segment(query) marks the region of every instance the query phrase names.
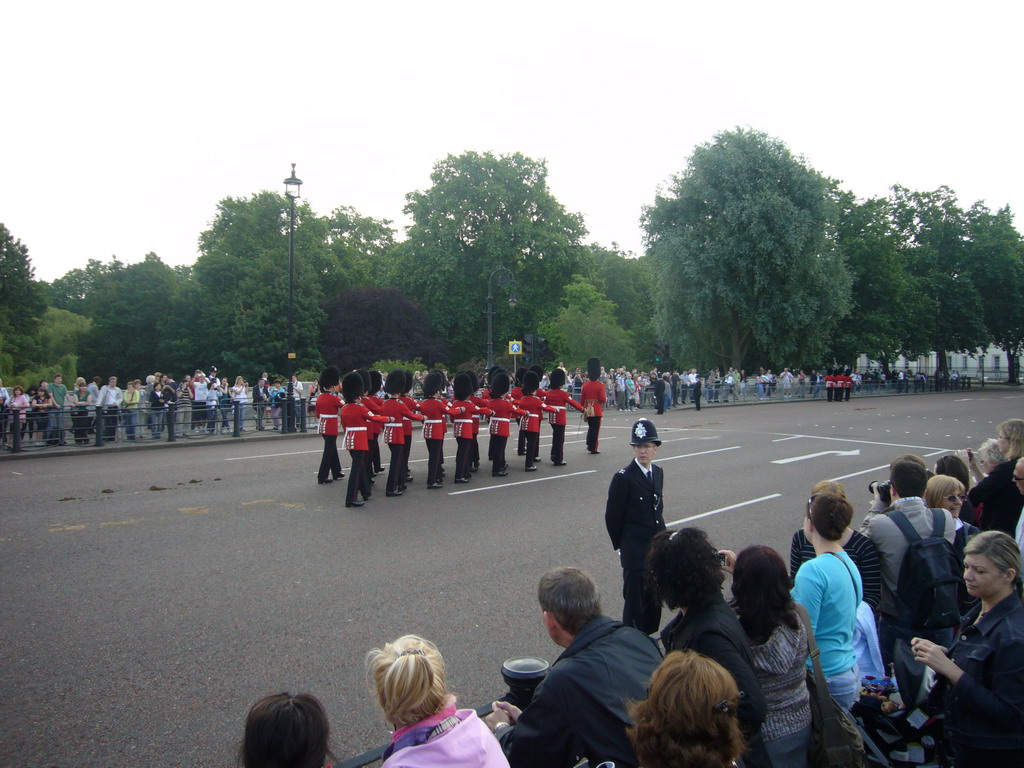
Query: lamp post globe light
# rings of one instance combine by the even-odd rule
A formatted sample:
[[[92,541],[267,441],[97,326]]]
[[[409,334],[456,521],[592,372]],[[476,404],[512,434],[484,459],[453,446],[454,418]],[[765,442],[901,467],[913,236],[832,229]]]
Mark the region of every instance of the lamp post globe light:
[[[499,266],[488,276],[487,309],[487,368],[489,373],[494,364],[493,341],[493,295],[492,284],[496,277],[498,286],[508,286],[510,307],[515,307],[517,303],[515,292],[515,279],[513,273],[503,266]]]
[[[294,349],[294,242],[295,220],[295,202],[300,196],[301,179],[296,176],[295,169],[296,164],[292,163],[291,175],[284,180],[286,196],[289,200],[290,207],[289,216],[289,274],[288,319],[287,369],[288,376],[287,393],[287,403],[283,428],[285,432],[295,432],[295,414],[293,374],[296,355]]]

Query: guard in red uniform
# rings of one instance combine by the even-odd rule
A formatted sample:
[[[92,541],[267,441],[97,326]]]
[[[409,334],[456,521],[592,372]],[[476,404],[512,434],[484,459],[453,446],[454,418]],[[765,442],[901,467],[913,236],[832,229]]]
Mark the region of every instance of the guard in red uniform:
[[[566,466],[563,453],[565,433],[567,422],[567,405],[582,413],[584,409],[582,405],[571,398],[569,394],[562,389],[566,381],[566,372],[558,367],[551,371],[549,378],[550,387],[546,392],[544,398],[546,404],[556,409],[555,413],[549,413],[549,422],[552,428],[551,460],[555,466]]]
[[[524,366],[516,369],[512,383],[512,387],[510,395],[513,401],[517,402],[523,397],[522,384],[527,370]],[[525,455],[526,433],[521,426],[518,433],[517,446],[517,455],[521,456]]]
[[[545,400],[546,392],[540,385],[545,376],[545,372],[543,366],[538,364],[530,366],[529,370],[535,372],[538,378],[538,389],[532,394],[543,401]],[[537,451],[534,457],[534,463],[540,463],[539,446],[539,430],[538,428]]]
[[[512,400],[506,397],[509,391],[510,381],[508,374],[503,369],[491,375],[489,392],[491,396],[487,402],[487,406],[492,412],[489,421],[490,442],[488,454],[492,464],[492,476],[507,476],[508,466],[505,459],[505,451],[510,432],[510,420],[516,416],[527,416],[528,412],[517,407]]]
[[[441,479],[441,464],[443,460],[443,443],[446,432],[446,415],[456,415],[460,412],[452,408],[442,397],[446,384],[443,373],[436,370],[430,372],[424,379],[422,386],[425,398],[419,405],[419,411],[424,417],[423,432],[428,452],[428,467],[427,488],[436,489],[443,487]]]
[[[487,408],[481,408],[470,400],[474,389],[474,381],[471,374],[465,371],[457,374],[453,379],[454,399],[450,407],[459,412],[452,416],[453,430],[457,443],[457,450],[454,483],[469,483],[474,423],[473,415],[488,415],[492,412]]]
[[[360,401],[373,412],[379,413],[384,401],[376,394],[381,390],[382,382],[382,374],[376,370],[360,370],[364,385],[364,393]],[[379,442],[380,435],[383,429],[381,425],[373,424],[369,430],[369,452],[367,458],[372,477],[383,472]]]
[[[516,403],[519,408],[528,412],[526,416],[521,417],[520,423],[521,429],[526,430],[526,453],[525,472],[537,471],[535,464],[535,458],[539,450],[540,420],[541,412],[557,412],[554,408],[545,404],[540,398],[535,395],[539,384],[539,378],[535,372],[531,370],[526,372],[522,387],[523,397]]]
[[[829,368],[825,377],[826,398],[827,402],[833,402],[836,389],[836,377],[833,369]]]
[[[587,363],[587,370],[588,380],[582,385],[581,398],[584,408],[584,412],[588,425],[586,444],[588,452],[592,454],[599,454],[598,446],[600,425],[603,414],[603,407],[607,396],[604,383],[600,381],[601,368],[599,359],[595,357],[590,357]]]
[[[318,433],[324,438],[324,449],[317,477],[319,484],[327,484],[344,477],[337,449],[337,437],[339,433],[339,412],[342,406],[342,399],[337,395],[340,379],[340,373],[336,367],[330,366],[323,371],[319,379],[321,391],[316,400],[315,411],[318,418]]]
[[[367,472],[366,459],[369,447],[368,428],[373,423],[383,424],[388,422],[388,417],[375,414],[358,400],[363,392],[363,380],[359,372],[351,372],[342,379],[342,393],[346,403],[341,410],[341,422],[345,429],[344,448],[349,451],[352,460],[345,507],[361,507],[371,495],[370,479]],[[360,492],[363,496],[363,500],[357,499]]]
[[[411,440],[411,420],[423,421],[423,416],[413,412],[401,398],[405,385],[405,372],[399,368],[390,372],[383,386],[388,396],[381,407],[381,415],[389,417],[390,421],[383,425],[384,441],[390,451],[390,458],[386,489],[386,496],[391,497],[402,496],[406,487],[404,481],[406,475],[405,454],[406,443],[405,422],[409,420]]]

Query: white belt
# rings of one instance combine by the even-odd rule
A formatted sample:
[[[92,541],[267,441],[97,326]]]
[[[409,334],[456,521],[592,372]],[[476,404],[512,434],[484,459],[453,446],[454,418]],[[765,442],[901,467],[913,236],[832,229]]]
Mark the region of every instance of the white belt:
[[[498,417],[491,417],[490,420],[491,421],[506,422],[510,422],[511,420],[510,418]]]
[[[363,426],[361,427],[346,427],[346,431],[366,431],[367,427]]]
[[[556,406],[549,406],[557,410],[566,410],[566,406]]]
[[[328,419],[332,420],[336,420],[340,417],[336,414],[332,415],[319,415],[319,419],[323,420]]]
[[[384,429],[386,430],[398,428],[402,428],[403,425],[400,423],[389,423],[383,425]]]
[[[433,424],[444,423],[444,419],[439,419],[431,420],[427,419],[429,420],[424,420],[423,424]]]
[[[455,418],[454,423],[472,423],[473,419],[456,419]]]

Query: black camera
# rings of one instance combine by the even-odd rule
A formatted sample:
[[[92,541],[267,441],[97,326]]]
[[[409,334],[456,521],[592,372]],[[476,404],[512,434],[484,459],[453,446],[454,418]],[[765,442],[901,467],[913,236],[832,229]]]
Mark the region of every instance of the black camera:
[[[891,505],[891,483],[887,481],[882,482],[876,481],[871,481],[869,484],[869,492],[873,495],[875,494],[876,490],[880,499],[887,505]]]

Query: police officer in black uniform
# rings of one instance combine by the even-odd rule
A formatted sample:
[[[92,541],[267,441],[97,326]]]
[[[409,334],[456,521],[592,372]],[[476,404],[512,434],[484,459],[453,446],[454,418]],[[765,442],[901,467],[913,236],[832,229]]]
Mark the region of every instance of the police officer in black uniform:
[[[606,525],[613,548],[619,550],[624,582],[623,589],[624,604],[622,622],[648,634],[656,633],[660,626],[661,609],[659,601],[646,588],[644,577],[645,557],[649,545],[654,536],[666,528],[663,517],[663,469],[652,463],[660,443],[654,423],[647,419],[641,419],[634,424],[631,431],[631,444],[635,460],[614,475],[609,488],[605,516]]]

